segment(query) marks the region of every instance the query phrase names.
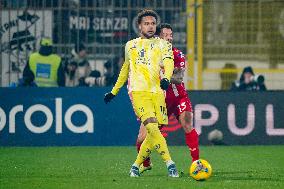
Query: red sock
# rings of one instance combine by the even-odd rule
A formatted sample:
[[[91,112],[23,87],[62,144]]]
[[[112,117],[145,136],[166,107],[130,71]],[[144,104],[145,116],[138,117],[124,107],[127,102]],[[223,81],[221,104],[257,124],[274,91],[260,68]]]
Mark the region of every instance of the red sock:
[[[187,133],[185,133],[185,137],[186,143],[190,151],[192,159],[192,161],[198,160],[199,158],[199,137],[195,129],[194,128],[191,132]]]
[[[151,163],[150,158],[149,156],[145,161],[144,159],[143,166],[146,167],[150,166]],[[137,141],[136,144],[137,151],[139,154],[140,148],[142,143],[141,143]]]

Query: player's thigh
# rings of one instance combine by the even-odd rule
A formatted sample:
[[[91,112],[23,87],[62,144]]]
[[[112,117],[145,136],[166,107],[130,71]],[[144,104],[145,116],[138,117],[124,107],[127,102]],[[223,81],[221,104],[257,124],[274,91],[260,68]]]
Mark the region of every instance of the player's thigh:
[[[134,112],[137,118],[138,123],[140,121],[141,121],[134,108],[133,99],[133,94],[132,93],[134,92],[128,92],[129,98],[131,102]]]
[[[168,120],[172,114],[176,114],[176,103],[175,105],[174,101],[168,99],[167,101],[166,99],[166,104],[167,112]]]
[[[164,93],[157,93],[156,95],[155,93],[153,100],[155,104],[155,111],[156,117],[158,121],[159,124],[162,125],[166,125],[168,124],[168,120],[166,104],[165,99]]]
[[[191,103],[189,99],[187,98],[181,98],[176,108],[176,115],[180,123],[186,132],[189,132],[192,128],[192,124],[193,116]]]
[[[136,114],[141,121],[142,123],[149,118],[156,118],[155,109],[151,93],[139,92],[133,92],[132,94],[133,102],[132,102],[134,110]]]
[[[193,123],[192,125],[193,120],[193,116],[192,112],[186,111],[185,111],[181,113],[178,118],[179,122],[186,132],[187,131],[191,131],[192,127],[193,129]]]

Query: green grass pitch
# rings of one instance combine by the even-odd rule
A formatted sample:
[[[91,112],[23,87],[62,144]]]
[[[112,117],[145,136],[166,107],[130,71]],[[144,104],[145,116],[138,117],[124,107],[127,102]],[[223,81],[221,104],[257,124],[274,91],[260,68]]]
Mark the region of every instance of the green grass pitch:
[[[154,166],[152,170],[144,174],[138,178],[130,178],[127,173],[136,156],[135,146],[131,147],[0,147],[0,189],[35,188],[53,189],[56,188],[68,189],[77,188],[93,188],[97,189],[110,188],[125,188],[123,189],[149,188],[154,189],[159,188],[164,189],[173,188],[177,189],[182,188],[194,189],[199,188],[205,189],[238,188],[261,188],[265,189],[269,188],[278,189],[284,188],[284,146],[202,146],[200,150],[201,152],[201,157],[207,160],[211,163],[213,170],[213,175],[209,180],[200,182],[194,180],[188,176],[188,168],[190,164],[189,154],[187,148],[183,146],[179,147],[169,146],[174,161],[176,162],[179,172],[183,171],[184,175],[180,178],[168,178],[165,165],[161,160],[157,153],[152,153],[152,159]]]

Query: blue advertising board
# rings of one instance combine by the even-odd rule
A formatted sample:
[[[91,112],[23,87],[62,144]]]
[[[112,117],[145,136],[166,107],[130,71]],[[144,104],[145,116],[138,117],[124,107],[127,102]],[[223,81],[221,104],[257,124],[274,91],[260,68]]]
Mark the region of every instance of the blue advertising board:
[[[126,89],[123,89],[113,101],[107,105],[103,101],[104,94],[112,89],[109,88],[1,88],[0,93],[0,145],[9,146],[24,146],[83,145],[102,145],[106,146],[111,145],[131,145],[135,143],[138,130],[138,126]]]
[[[284,91],[252,92],[239,92],[217,91],[193,91],[188,93],[193,105],[194,117],[194,127],[200,135],[199,139],[201,144],[210,144],[208,138],[208,134],[212,131],[217,129],[223,133],[223,143],[227,145],[249,145],[284,144],[284,122],[283,118],[284,112]],[[180,126],[176,125],[172,130],[170,125],[168,130],[171,130],[168,134],[168,143],[174,145],[184,145],[184,133]]]
[[[137,137],[139,126],[132,108],[127,92],[126,88],[123,88],[116,98],[110,103],[106,105],[103,100],[104,94],[112,89],[105,87],[99,88],[0,88],[0,146],[87,146],[134,145]],[[215,129],[220,130],[224,136],[224,143],[229,145],[258,144],[284,144],[284,121],[282,118],[284,114],[284,91],[279,91],[263,92],[259,93],[249,92],[201,91],[188,92],[192,102],[194,114],[194,126],[200,134],[200,144],[209,144],[207,137],[209,132]],[[167,140],[170,145],[184,145],[184,136],[183,129],[172,117],[169,125],[163,129],[167,136]]]

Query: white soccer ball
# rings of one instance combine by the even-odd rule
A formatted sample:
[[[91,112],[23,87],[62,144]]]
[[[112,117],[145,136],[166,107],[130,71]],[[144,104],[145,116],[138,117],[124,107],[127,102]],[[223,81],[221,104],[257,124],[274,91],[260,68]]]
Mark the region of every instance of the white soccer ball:
[[[223,140],[223,134],[220,130],[216,129],[212,131],[208,134],[208,139],[209,141],[214,143],[215,142],[219,142]]]

